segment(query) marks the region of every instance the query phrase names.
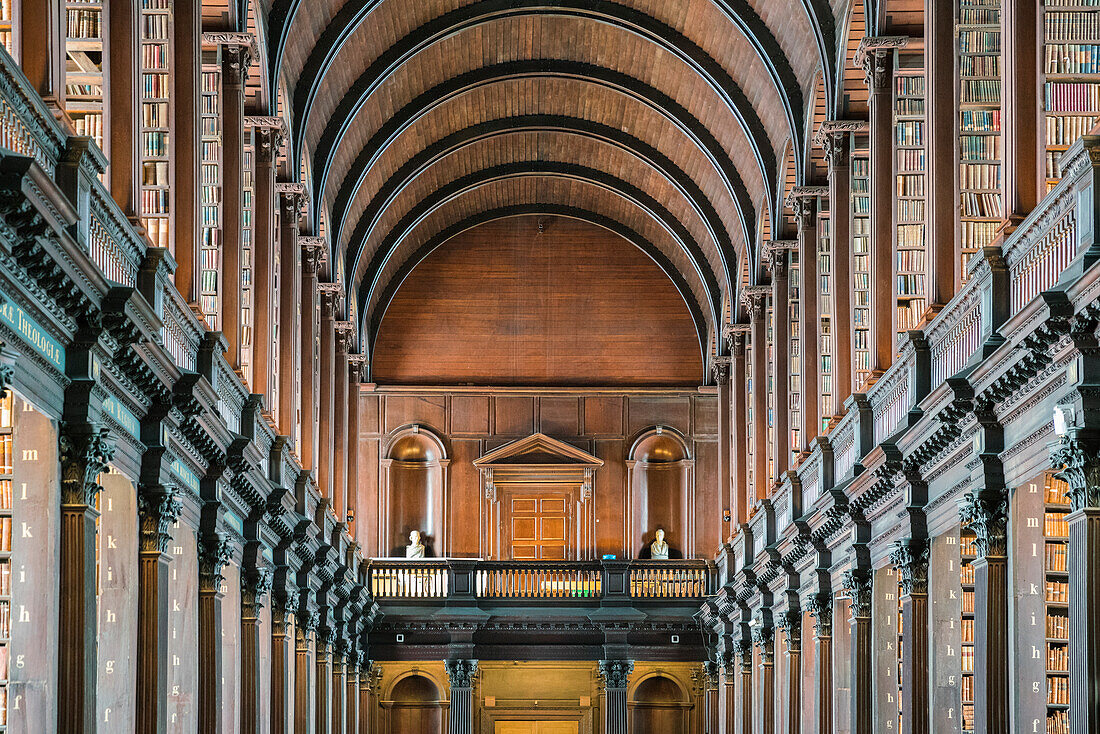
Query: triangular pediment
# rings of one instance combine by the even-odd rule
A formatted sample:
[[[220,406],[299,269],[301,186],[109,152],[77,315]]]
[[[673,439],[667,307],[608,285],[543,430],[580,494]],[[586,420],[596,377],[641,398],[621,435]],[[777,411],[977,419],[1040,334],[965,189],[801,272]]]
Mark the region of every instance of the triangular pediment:
[[[530,436],[506,444],[491,451],[473,462],[478,468],[486,468],[494,466],[543,466],[548,465],[597,467],[602,466],[604,462],[591,454],[572,445],[538,432]]]

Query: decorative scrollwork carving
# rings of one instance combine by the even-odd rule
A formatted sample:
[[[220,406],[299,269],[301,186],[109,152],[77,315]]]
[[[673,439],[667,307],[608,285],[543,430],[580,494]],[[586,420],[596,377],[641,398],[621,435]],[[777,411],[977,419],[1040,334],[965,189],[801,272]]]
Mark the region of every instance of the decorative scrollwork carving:
[[[94,507],[98,493],[102,488],[98,482],[99,475],[107,470],[115,450],[113,442],[108,438],[110,430],[86,425],[76,426],[63,423],[59,438],[62,504]]]
[[[926,539],[912,538],[897,542],[890,558],[899,573],[899,581],[902,595],[906,596],[914,594],[928,594],[929,545]]]
[[[445,661],[445,667],[452,688],[472,688],[478,672],[478,660],[474,659],[453,659]]]
[[[1068,484],[1067,496],[1070,500],[1072,510],[1100,507],[1100,441],[1082,439],[1078,434],[1072,432],[1063,435],[1059,444],[1050,457],[1052,467],[1061,471],[1056,476]]]
[[[198,550],[198,557],[200,589],[210,591],[216,591],[224,580],[222,569],[232,561],[233,548],[229,539],[224,534],[214,533],[199,535]]]
[[[182,512],[182,505],[175,487],[149,492],[138,493],[138,508],[141,527],[140,536],[140,551],[166,553],[171,537],[170,528]]]
[[[634,667],[634,660],[600,660],[598,664],[599,668],[599,674],[603,680],[606,688],[611,689],[625,689],[629,681],[629,677],[633,671]]]
[[[1009,509],[1007,494],[1003,492],[982,490],[966,493],[960,502],[959,509],[963,525],[975,533],[975,545],[977,558],[983,558],[989,556],[1005,556],[1007,552],[1007,532]]]
[[[843,573],[842,582],[844,589],[848,592],[851,603],[850,609],[853,618],[870,617],[871,613],[873,581],[871,573],[865,569],[849,569]]]

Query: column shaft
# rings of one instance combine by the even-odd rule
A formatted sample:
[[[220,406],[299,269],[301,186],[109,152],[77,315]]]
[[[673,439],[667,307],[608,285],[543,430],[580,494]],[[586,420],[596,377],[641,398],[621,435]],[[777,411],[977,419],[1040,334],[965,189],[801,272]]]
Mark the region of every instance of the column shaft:
[[[279,244],[280,248],[279,311],[280,331],[278,360],[280,365],[278,395],[280,432],[290,437],[292,444],[297,445],[301,438],[298,423],[301,398],[298,373],[303,357],[301,347],[302,339],[301,321],[305,306],[302,291],[302,278],[301,249],[298,239],[301,196],[295,193],[281,195]]]
[[[901,654],[903,667],[902,708],[902,734],[926,734],[930,733],[929,641],[928,594],[915,592],[901,597],[901,612],[903,633]]]
[[[271,734],[288,734],[292,730],[290,725],[291,697],[290,685],[291,647],[293,640],[290,634],[291,617],[281,602],[276,601],[272,606],[271,620],[271,664],[270,668],[271,726]]]
[[[335,359],[335,339],[334,324],[335,294],[330,290],[321,293],[320,349],[319,362],[320,372],[319,395],[319,432],[317,476],[322,496],[333,499],[334,477],[335,432],[334,425],[335,401],[334,397]]]
[[[294,711],[294,734],[310,734],[312,723],[310,716],[311,709],[310,705],[312,681],[310,658],[311,647],[310,642],[311,631],[296,624],[296,642],[295,657],[296,665],[294,685],[295,690]]]
[[[925,0],[924,21],[925,55],[925,137],[927,194],[926,199],[926,263],[928,275],[926,289],[929,306],[937,310],[949,301],[961,281],[961,263],[956,251],[955,219],[958,206],[958,161],[956,157],[955,137],[958,133],[955,90],[958,80],[955,69],[955,51],[954,2],[947,0]]]
[[[59,568],[60,624],[58,643],[59,688],[66,694],[58,697],[58,714],[59,730],[76,734],[95,731],[97,650],[96,637],[96,519],[99,514],[95,508],[82,503],[62,502],[60,527],[61,533]]]
[[[1068,559],[1071,582],[1069,593],[1070,730],[1075,734],[1100,734],[1100,668],[1100,567],[1100,509],[1091,506],[1071,512],[1067,517],[1069,540]]]
[[[331,644],[319,633],[316,638],[315,714],[316,726],[315,730],[317,734],[329,734],[330,730],[331,677],[330,664]]]
[[[140,214],[138,189],[141,181],[139,158],[140,121],[139,60],[139,0],[116,0],[109,4],[107,15],[107,40],[109,59],[109,83],[104,91],[107,105],[109,138],[105,139],[109,161],[108,177],[110,193],[126,217],[136,223]],[[197,116],[199,108],[196,104],[194,111]]]
[[[279,136],[277,129],[262,127],[253,130],[255,164],[253,206],[253,334],[250,385],[252,392],[263,396],[265,409],[274,413],[278,405],[275,401],[276,369],[274,338],[277,319],[280,327],[285,323],[275,309],[276,253],[279,245],[276,241],[276,202],[275,183]],[[278,423],[282,428],[284,420],[280,415]]]
[[[813,439],[821,432],[819,397],[819,319],[818,296],[820,289],[818,273],[817,196],[802,196],[793,200],[798,226],[799,270],[799,331],[801,398],[801,418],[800,435],[802,444],[798,449],[807,454],[811,449]]]
[[[749,298],[752,338],[751,342],[753,370],[752,376],[753,424],[753,476],[756,502],[766,498],[770,495],[770,479],[768,475],[768,428],[767,419],[768,367],[766,329],[767,288],[762,292],[756,291]]]
[[[975,577],[974,663],[975,731],[991,733],[1009,730],[1009,667],[1005,662],[1009,660],[1008,599],[1008,565],[1006,555],[984,555],[973,562]]]
[[[1001,24],[1003,76],[1002,113],[1004,210],[1007,224],[1014,227],[1036,207],[1045,193],[1045,174],[1042,103],[1039,96],[1042,88],[1040,76],[1040,52],[1044,39],[1042,34],[1041,5],[1033,0],[1004,0],[1001,5]]]
[[[605,725],[604,730],[605,734],[627,734],[627,694],[625,688],[606,688],[605,693]]]
[[[222,174],[223,178],[222,199],[222,280],[219,292],[221,298],[220,329],[228,342],[227,361],[234,370],[241,371],[242,305],[241,301],[242,281],[243,173],[243,137],[244,91],[251,51],[245,47],[228,45],[222,47],[223,56],[222,69]]]
[[[750,654],[742,659],[741,668],[741,678],[740,723],[738,734],[754,734],[754,696],[753,673]]]
[[[731,418],[729,372],[730,362],[728,357],[719,357],[716,362],[714,372],[718,390],[718,479],[720,491],[719,496],[731,513],[731,520],[735,500],[730,470],[731,460],[731,446],[730,423]],[[734,525],[723,520],[723,537],[732,538]]]
[[[332,495],[334,508],[338,521],[346,522],[347,507],[348,467],[347,451],[348,443],[348,341],[350,337],[350,323],[341,322],[341,330],[336,334],[333,385],[333,476]]]
[[[773,379],[774,402],[773,419],[774,424],[773,433],[774,467],[770,480],[778,483],[790,466],[789,399],[789,370],[788,366],[790,345],[789,330],[789,301],[788,250],[776,248],[771,252],[772,290]]]
[[[871,306],[870,354],[872,375],[879,376],[891,366],[894,354],[897,319],[896,296],[896,265],[893,253],[893,206],[895,185],[893,159],[894,136],[892,86],[895,51],[891,48],[878,48],[867,54],[864,64],[869,90],[870,167],[870,278],[873,286],[870,290]]]
[[[815,676],[816,682],[814,694],[815,706],[815,723],[814,734],[831,734],[833,730],[833,696],[832,641],[831,635],[815,632]]]
[[[19,34],[20,66],[34,90],[53,107],[60,108],[64,106],[65,88],[64,80],[65,62],[65,26],[64,5],[50,0],[24,0],[21,5],[15,30]]]
[[[850,155],[851,135],[847,132],[831,132],[824,137],[828,167],[830,211],[830,242],[832,258],[832,297],[831,322],[833,337],[833,382],[833,416],[841,416],[844,403],[852,392],[854,379],[852,348],[852,285],[851,268],[852,264]]]
[[[172,24],[173,31],[172,72],[174,79],[172,92],[173,104],[172,152],[173,200],[172,204],[173,222],[170,230],[175,247],[174,255],[177,265],[174,277],[176,287],[189,305],[199,303],[198,255],[200,234],[201,192],[201,44],[202,0],[176,0],[173,7]],[[134,97],[128,104],[132,107],[141,107]],[[112,68],[110,86],[115,86]],[[114,12],[115,3],[111,4],[110,13]]]
[[[319,247],[302,248],[300,351],[301,367],[301,386],[300,390],[302,411],[301,422],[300,452],[303,468],[312,470],[316,479],[319,466],[317,446],[319,441],[318,399],[318,364],[316,358],[320,308],[317,273],[320,263]]]
[[[746,331],[740,330],[731,333],[731,371],[733,402],[733,444],[732,459],[734,464],[731,506],[733,523],[738,527],[748,522],[749,489],[748,434],[748,407],[746,349]],[[744,328],[741,324],[734,328]]]
[[[137,709],[136,734],[163,734],[167,729],[168,614],[168,569],[170,558],[165,554],[171,537],[169,530],[183,508],[174,493],[158,486],[140,488],[138,498],[140,530],[138,575],[138,612],[136,682],[136,700],[143,703]]]
[[[198,617],[198,710],[199,731],[206,734],[214,734],[221,731],[221,714],[222,642],[221,638],[222,628],[221,596],[216,587],[208,588],[200,583]]]
[[[360,423],[359,417],[360,375],[360,362],[352,362],[349,367],[348,376],[347,419],[348,423],[347,434],[347,514],[350,519],[348,532],[355,541],[362,545],[366,538],[360,538],[358,519],[359,463],[359,445]]]

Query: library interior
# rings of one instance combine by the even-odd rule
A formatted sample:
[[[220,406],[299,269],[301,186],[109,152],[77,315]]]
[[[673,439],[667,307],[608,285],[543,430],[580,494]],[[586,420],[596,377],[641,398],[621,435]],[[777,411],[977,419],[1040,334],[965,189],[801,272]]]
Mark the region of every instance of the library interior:
[[[0,734],[1100,734],[1100,0],[0,0]]]

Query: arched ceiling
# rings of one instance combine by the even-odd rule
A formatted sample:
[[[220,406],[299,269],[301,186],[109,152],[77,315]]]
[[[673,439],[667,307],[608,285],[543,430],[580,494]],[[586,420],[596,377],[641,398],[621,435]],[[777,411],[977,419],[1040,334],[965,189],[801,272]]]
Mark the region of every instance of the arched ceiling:
[[[838,17],[845,0],[387,0],[271,0],[266,25],[267,89],[287,89],[280,104],[290,120],[290,158],[300,161],[315,203],[313,230],[324,213],[336,261],[342,262],[348,290],[364,331],[361,342],[369,354],[384,312],[403,279],[432,249],[481,222],[522,213],[562,214],[611,228],[648,253],[671,278],[691,310],[705,354],[723,349],[721,332],[747,264],[753,264],[761,222],[783,216],[783,194],[815,170],[808,132],[824,100],[836,99]]]

